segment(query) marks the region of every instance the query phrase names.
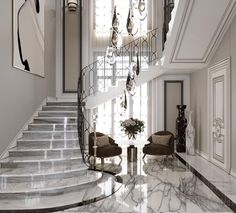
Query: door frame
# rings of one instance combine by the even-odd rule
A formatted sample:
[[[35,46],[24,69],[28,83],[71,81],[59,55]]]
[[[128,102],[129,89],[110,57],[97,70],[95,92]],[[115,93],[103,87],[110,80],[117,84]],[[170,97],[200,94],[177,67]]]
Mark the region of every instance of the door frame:
[[[223,169],[227,172],[230,173],[231,163],[231,150],[230,152],[231,144],[231,133],[230,135],[231,127],[231,101],[230,70],[231,62],[230,58],[227,58],[215,64],[208,68],[208,138],[209,144],[208,148],[209,152],[209,160],[217,166]],[[226,143],[224,152],[225,158],[225,164],[223,164],[216,160],[213,156],[213,147],[211,129],[212,114],[213,98],[211,97],[212,91],[212,75],[217,73],[220,72],[218,77],[223,76],[224,76],[224,96],[225,108],[224,106],[225,114],[224,112],[225,118],[225,138]]]

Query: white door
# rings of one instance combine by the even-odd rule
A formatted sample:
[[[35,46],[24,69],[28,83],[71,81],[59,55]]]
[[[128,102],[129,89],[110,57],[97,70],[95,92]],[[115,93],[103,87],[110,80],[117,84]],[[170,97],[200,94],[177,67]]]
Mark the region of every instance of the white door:
[[[209,146],[210,152],[210,159],[213,163],[222,168],[228,172],[230,171],[230,60],[229,58],[213,66],[208,69],[208,75],[209,97],[209,132],[210,148]]]

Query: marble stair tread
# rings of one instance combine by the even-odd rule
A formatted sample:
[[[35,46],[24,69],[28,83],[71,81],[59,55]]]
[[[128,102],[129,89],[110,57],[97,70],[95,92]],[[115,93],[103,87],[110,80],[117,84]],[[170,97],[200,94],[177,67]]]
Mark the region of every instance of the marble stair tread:
[[[50,141],[55,142],[59,142],[74,141],[78,141],[78,138],[68,139],[36,139],[38,138],[34,139],[24,139],[20,138],[16,141],[27,141],[25,142],[33,141],[38,142],[42,141],[43,142],[47,141],[52,142]]]
[[[75,147],[61,148],[37,148],[33,149],[21,147],[15,146],[17,147],[14,147],[10,149],[9,148],[9,152],[15,151],[18,152],[26,152],[30,151],[34,152],[41,151],[45,152],[50,151],[61,151],[74,150],[79,151],[80,149],[80,147],[79,146]]]
[[[23,133],[21,139],[69,139],[78,138],[78,135],[77,130],[71,130],[67,131],[23,131]]]
[[[77,122],[77,117],[65,117],[67,118],[61,117],[43,117],[37,116],[39,117],[34,117],[33,122],[33,123],[37,123],[54,124],[62,123],[64,124],[73,123]]]
[[[70,124],[29,124],[28,127],[28,131],[62,131],[77,130],[77,123],[72,123]]]
[[[50,155],[58,156],[62,156],[60,155],[66,156],[78,154],[79,155],[81,154],[80,149],[79,147],[75,148],[76,147],[70,148],[61,148],[41,149],[28,149],[20,147],[14,147],[9,150],[9,156],[13,157],[20,156],[52,156]]]
[[[104,174],[98,182],[100,184],[92,183],[87,185],[89,186],[78,190],[73,191],[69,191],[65,193],[58,194],[54,196],[44,196],[40,195],[34,196],[23,195],[19,198],[12,199],[4,198],[0,199],[1,204],[0,207],[0,211],[4,211],[10,210],[8,211],[21,210],[23,213],[25,209],[28,212],[33,212],[37,209],[46,212],[57,211],[67,209],[68,207],[72,207],[79,206],[97,201],[107,197],[119,190],[122,184],[117,182],[115,177],[109,174]]]
[[[36,167],[18,168],[0,168],[0,178],[3,177],[29,177],[30,179],[33,177],[40,176],[44,176],[42,177],[46,178],[46,176],[54,175],[64,173],[64,174],[72,172],[79,172],[87,170],[87,166],[84,164],[78,164],[70,165],[65,164],[57,167],[49,168],[41,168],[40,170]]]
[[[77,106],[43,106],[42,109],[42,111],[75,111],[77,110]]]
[[[38,114],[39,117],[64,117],[62,118],[67,117],[76,117],[77,115],[77,111],[40,111]]]
[[[77,106],[77,102],[63,101],[48,101],[46,104],[46,106]]]
[[[72,156],[63,156],[59,158],[60,157],[54,156],[28,156],[8,157],[1,160],[0,163],[13,162],[42,162],[46,162],[55,161],[53,162],[66,160],[83,159],[81,158],[83,157],[74,155]]]
[[[38,182],[38,181],[35,182],[33,181],[21,183],[4,183],[0,184],[0,197],[2,195],[1,194],[5,194],[7,197],[6,193],[13,194],[19,194],[43,192],[55,191],[56,190],[61,189],[65,190],[65,188],[74,187],[80,185],[87,184],[92,182],[97,181],[102,177],[102,173],[100,172],[96,172],[92,171],[88,171],[82,175],[78,177],[71,177],[67,178],[55,179],[43,181]]]
[[[17,146],[19,147],[35,149],[40,149],[45,148],[49,149],[54,148],[67,148],[71,147],[71,148],[80,146],[79,145],[78,138],[73,138],[75,139],[55,139],[57,140],[44,139],[38,140],[40,139],[21,139],[17,140]]]

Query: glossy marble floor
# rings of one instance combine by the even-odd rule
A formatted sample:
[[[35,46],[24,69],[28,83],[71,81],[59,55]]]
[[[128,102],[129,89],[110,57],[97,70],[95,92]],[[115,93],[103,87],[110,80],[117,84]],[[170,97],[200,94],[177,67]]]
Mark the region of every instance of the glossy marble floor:
[[[127,163],[126,148],[123,149],[123,160],[120,166],[116,164],[116,159],[106,161],[105,170],[109,170],[116,173],[123,179],[123,186],[114,194],[107,198],[100,201],[79,207],[66,210],[63,212],[138,212],[142,213],[149,212],[188,212],[192,213],[209,212],[232,212],[213,192],[182,163],[176,158],[169,158],[166,160],[161,157],[147,157],[144,162],[141,157],[141,150],[139,147],[139,157],[137,163]]]

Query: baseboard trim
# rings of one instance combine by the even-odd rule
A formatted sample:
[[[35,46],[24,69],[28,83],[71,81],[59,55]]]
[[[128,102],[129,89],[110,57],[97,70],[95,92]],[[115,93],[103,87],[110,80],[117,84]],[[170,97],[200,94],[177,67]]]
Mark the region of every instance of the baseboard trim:
[[[209,155],[201,151],[197,150],[196,149],[196,153],[200,156],[204,158],[205,160],[209,161]]]
[[[17,142],[17,141],[21,136],[22,138],[22,135],[23,131],[27,129],[28,125],[28,124],[32,122],[34,118],[35,117],[37,116],[39,111],[41,110],[43,105],[45,105],[48,99],[49,98],[45,98],[41,103],[39,106],[35,111],[30,118],[23,126],[17,134],[9,144],[7,147],[0,156],[0,160],[1,159],[5,158],[9,156],[9,154],[8,150],[16,146]]]

